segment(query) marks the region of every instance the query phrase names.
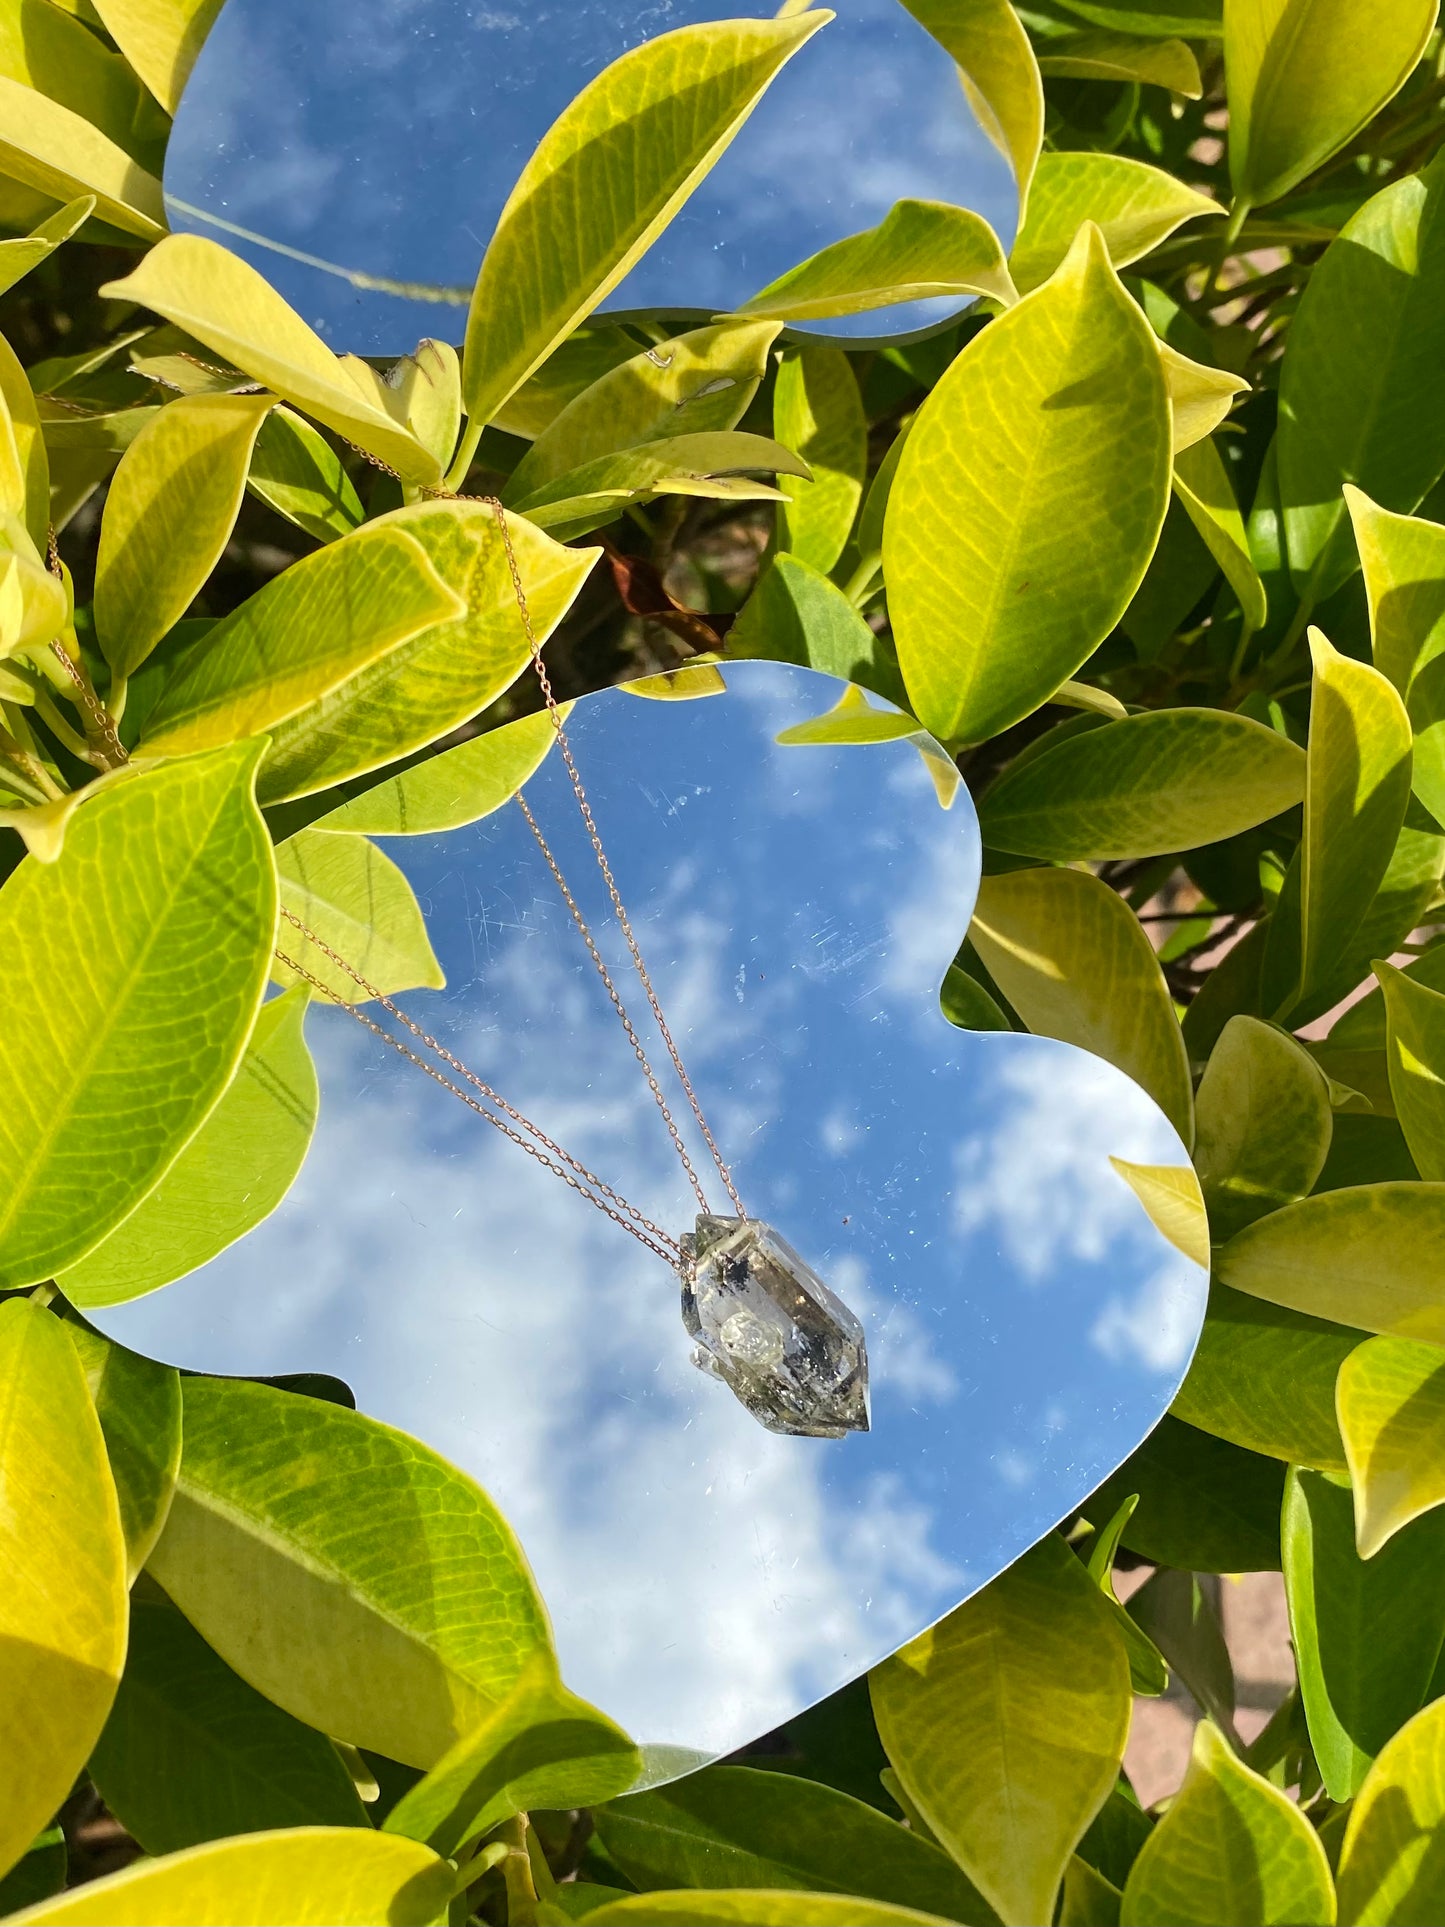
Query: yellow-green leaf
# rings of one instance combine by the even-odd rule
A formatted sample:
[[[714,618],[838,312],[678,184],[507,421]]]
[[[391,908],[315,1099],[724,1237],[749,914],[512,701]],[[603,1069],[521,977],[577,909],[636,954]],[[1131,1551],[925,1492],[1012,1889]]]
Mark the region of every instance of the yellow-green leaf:
[[[0,174],[58,202],[69,203],[84,196],[94,196],[96,215],[114,226],[149,243],[160,240],[166,232],[161,183],[80,114],[16,80],[0,75]]]
[[[509,505],[532,526],[553,532],[557,540],[568,540],[617,518],[629,501],[644,501],[667,494],[734,500],[782,500],[777,488],[752,478],[767,473],[805,473],[807,465],[789,449],[767,438],[735,431],[670,436],[595,459],[514,500]]]
[[[307,1827],[243,1835],[154,1859],[142,1859],[122,1872],[59,1895],[12,1917],[6,1927],[374,1927],[383,1920],[393,1927],[427,1927],[444,1917],[455,1880],[453,1870],[421,1844],[351,1827]]]
[[[487,732],[418,765],[348,801],[318,820],[316,829],[378,835],[413,835],[456,828],[475,821],[501,807],[529,780],[554,745],[555,730],[549,713],[539,712]]]
[[[138,754],[143,757],[174,756],[256,734],[317,706],[324,696],[400,645],[464,614],[465,603],[438,573],[424,546],[403,527],[385,522],[370,525],[292,565],[181,653],[145,726]]]
[[[1345,1452],[1335,1414],[1336,1378],[1342,1364],[1363,1341],[1358,1332],[1293,1312],[1214,1282],[1208,1312],[1185,1383],[1170,1410],[1186,1423],[1255,1453],[1328,1471],[1345,1470]]]
[[[1317,1833],[1292,1800],[1237,1758],[1212,1722],[1203,1721],[1196,1727],[1191,1764],[1183,1787],[1139,1851],[1125,1887],[1120,1917],[1124,1927],[1219,1927],[1220,1922],[1252,1922],[1257,1927],[1329,1927],[1335,1919],[1335,1898],[1328,1860]]]
[[[1402,86],[1423,53],[1436,19],[1437,0],[1376,0],[1366,8],[1350,0],[1225,0],[1224,42],[1229,101],[1229,155],[1235,197],[1253,207],[1277,200],[1349,141]]]
[[[1190,1165],[1144,1165],[1111,1155],[1108,1161],[1119,1176],[1131,1187],[1152,1223],[1171,1244],[1207,1272],[1211,1263],[1210,1227],[1198,1178]]]
[[[1378,507],[1362,490],[1347,485],[1344,491],[1361,560],[1370,609],[1373,661],[1404,699],[1413,734],[1412,788],[1438,821],[1445,817],[1445,691],[1440,660],[1445,653],[1445,528],[1431,521],[1391,513]]]
[[[775,740],[782,746],[859,745],[893,740],[918,733],[916,720],[904,713],[878,710],[869,704],[862,690],[849,684],[836,704],[822,715],[788,727],[779,732]]]
[[[107,284],[101,292],[158,313],[258,382],[389,466],[408,484],[434,484],[440,479],[441,465],[405,424],[399,394],[357,373],[331,350],[254,268],[221,245],[205,237],[188,234],[167,237],[124,279]]]
[[[1044,100],[1042,82],[1030,39],[1009,0],[903,0],[909,11],[944,46],[959,68],[964,92],[985,134],[1012,167],[1018,191],[1019,221],[1024,219],[1042,143],[1044,124]]]
[[[1423,1179],[1445,1180],[1445,996],[1383,962],[1374,965],[1382,987],[1387,1019],[1387,1050],[1390,1086],[1396,1113],[1412,1157]]]
[[[1220,205],[1166,173],[1145,163],[1111,153],[1047,152],[1039,160],[1027,213],[1009,256],[1008,267],[1017,290],[1024,295],[1048,279],[1067,256],[1083,223],[1092,222],[1100,229],[1111,263],[1119,269],[1147,254],[1185,222],[1199,216],[1222,214]]]
[[[1130,1679],[1127,1656],[1108,1601],[1062,1540],[1051,1535],[952,1614],[872,1672],[870,1686],[880,1736],[899,1779],[930,1828],[1009,1927],[1028,1927],[1052,1919],[1054,1902],[1069,1856],[1116,1781],[1129,1725]]]
[[[409,536],[425,550],[438,576],[465,604],[461,615],[418,628],[386,654],[370,658],[325,695],[271,730],[272,747],[260,778],[260,793],[267,804],[312,793],[401,758],[478,714],[510,685],[531,657],[496,513],[484,503],[430,502],[407,506],[366,527],[366,531],[395,531]],[[563,547],[519,515],[508,515],[508,527],[538,645],[543,645],[571,606],[601,552]]]
[[[1186,1048],[1165,980],[1150,941],[1122,897],[1092,874],[1071,869],[1027,869],[983,878],[969,935],[995,983],[1030,1030],[1090,1049],[1128,1074],[1152,1096],[1188,1146],[1193,1140],[1193,1100]]]
[[[505,1697],[548,1634],[545,1612],[515,1537],[480,1488],[421,1442],[342,1407],[245,1380],[185,1379],[183,1458],[170,1514],[149,1568],[189,1621],[240,1676],[299,1719],[344,1741],[426,1770]]]
[[[21,518],[30,537],[37,562],[45,550],[50,522],[50,486],[47,450],[41,421],[26,373],[8,342],[0,334],[0,511]]]
[[[0,1568],[6,1576],[0,1590],[0,1874],[19,1859],[67,1795],[107,1717],[121,1673],[126,1646],[127,1574],[119,1510],[99,1424],[79,1360],[60,1320],[23,1299],[0,1304]]]
[[[1182,449],[1176,446],[1173,491],[1238,598],[1244,625],[1252,631],[1264,627],[1268,612],[1265,588],[1250,554],[1244,523],[1223,458],[1212,441],[1204,438]]]
[[[1341,1920],[1353,1927],[1430,1927],[1445,1914],[1445,1758],[1445,1698],[1438,1698],[1405,1725],[1381,1751],[1349,1813],[1340,1856],[1338,1883]]]
[[[1226,419],[1235,400],[1250,389],[1245,379],[1196,361],[1160,340],[1159,351],[1173,413],[1173,445],[1176,461],[1181,452],[1203,441]],[[1212,501],[1216,490],[1205,488],[1195,476],[1194,485]]]
[[[96,564],[94,611],[97,640],[114,673],[126,678],[186,611],[204,585],[228,543],[239,511],[256,436],[273,403],[270,396],[203,395],[176,399],[157,413],[123,454],[107,494]]]
[[[1216,1240],[1223,1241],[1254,1220],[1309,1193],[1324,1166],[1331,1142],[1332,1116],[1327,1079],[1307,1051],[1286,1032],[1242,1013],[1230,1019],[1213,1050],[1197,1092],[1195,1158]]]
[[[1121,617],[1144,574],[1167,509],[1171,464],[1169,408],[1153,332],[1109,265],[1098,229],[1089,226],[1052,280],[984,329],[953,362],[920,410],[900,458],[886,513],[883,552],[895,641],[913,712],[942,740],[982,741],[1030,713],[1079,668]]]
[[[394,862],[364,836],[341,835],[314,826],[297,833],[278,846],[276,853],[283,914],[276,945],[289,963],[276,959],[272,972],[275,982],[291,985],[300,981],[292,964],[321,981],[334,996],[350,1004],[363,1002],[375,993],[388,994],[415,987],[443,988],[446,980],[429,941],[421,911],[408,880]],[[313,935],[361,974],[373,988],[364,991],[312,941]],[[297,930],[286,913],[298,917],[312,935]]]
[[[0,891],[0,954],[6,958],[6,995],[0,1011],[0,1162],[8,1179],[0,1203],[0,1283],[12,1287],[38,1282],[76,1262],[138,1205],[173,1163],[221,1095],[241,1058],[265,984],[277,907],[271,844],[254,799],[254,774],[263,744],[245,744],[103,786],[75,813],[59,860],[46,866],[27,858]],[[65,960],[63,996],[56,993],[57,959]],[[224,891],[225,918],[216,917],[217,890]]]
[[[461,409],[460,361],[456,351],[447,343],[428,338],[422,340],[412,354],[402,357],[387,374],[386,383],[397,393],[396,407],[418,440],[444,468],[452,456],[460,429]]]
[[[585,1916],[599,1927],[628,1927],[628,1923],[652,1923],[654,1927],[949,1927],[942,1917],[855,1896],[754,1889],[697,1891],[688,1889],[641,1894],[605,1903]]]
[[[1355,1496],[1356,1538],[1360,1557],[1370,1559],[1409,1521],[1445,1502],[1445,1351],[1406,1339],[1379,1336],[1361,1343],[1340,1366],[1336,1389],[1337,1414]]]
[[[83,1308],[121,1303],[155,1289],[200,1267],[262,1221],[280,1203],[302,1165],[314,1128],[319,1098],[316,1075],[302,1034],[307,995],[300,990],[263,1005],[237,1072],[207,1119],[153,1192],[103,1242],[58,1278],[67,1299]]]
[[[181,1452],[181,1395],[179,1371],[127,1350],[76,1320],[67,1320],[67,1332],[83,1366],[100,1425],[117,1495],[126,1551],[128,1582],[133,1583],[163,1530],[173,1497]]]
[[[294,411],[278,405],[266,416],[256,441],[246,484],[251,493],[320,542],[332,541],[356,528],[365,519],[361,501],[338,456],[318,430]]]
[[[543,137],[506,203],[481,267],[467,319],[463,391],[473,431],[491,419],[556,347],[618,284],[725,150],[783,64],[833,15],[819,8],[787,19],[707,23],[666,32],[629,50],[585,87]]]
[[[985,220],[971,210],[933,201],[906,199],[898,201],[879,225],[831,245],[791,269],[741,306],[739,314],[798,321],[859,313],[900,302],[939,297],[985,296],[1009,307],[1017,297],[998,238]]]
[[[93,212],[96,205],[95,196],[86,194],[68,202],[40,223],[26,236],[0,240],[0,293],[4,293],[76,233]]]
[[[1445,1344],[1445,1306],[1439,1290],[1441,1240],[1445,1238],[1445,1184],[1387,1180],[1314,1195],[1280,1209],[1238,1233],[1217,1255],[1216,1274],[1223,1283],[1275,1303],[1363,1330]]]
[[[222,4],[222,0],[92,0],[106,28],[159,103],[170,113],[175,114],[184,85]]]
[[[1163,86],[1190,99],[1199,99],[1202,89],[1198,63],[1186,42],[1176,39],[1141,40],[1128,35],[1094,32],[1049,39],[1039,61],[1040,73],[1065,77],[1114,80]]]
[[[1299,803],[1304,791],[1305,754],[1283,736],[1245,717],[1217,710],[1180,708],[1144,712],[1068,737],[1003,774],[986,792],[980,804],[980,827],[987,846],[1061,861],[1131,859],[1201,846],[1238,833]]]
[[[562,408],[519,462],[504,490],[504,501],[518,501],[561,476],[618,450],[671,437],[728,432],[737,426],[760,385],[779,326],[769,322],[723,322],[666,340],[607,370]]]
[[[860,505],[867,468],[867,424],[857,380],[848,356],[834,347],[810,346],[789,350],[779,366],[774,401],[774,434],[780,443],[796,452],[811,471],[811,479],[787,476],[780,481],[787,505],[780,510],[778,545],[825,574],[835,567],[845,547]]]

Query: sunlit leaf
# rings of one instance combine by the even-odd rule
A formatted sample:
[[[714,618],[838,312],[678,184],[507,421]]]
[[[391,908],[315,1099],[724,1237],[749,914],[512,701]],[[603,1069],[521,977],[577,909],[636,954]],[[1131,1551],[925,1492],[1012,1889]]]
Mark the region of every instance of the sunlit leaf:
[[[943,297],[985,296],[1010,306],[1017,297],[999,240],[987,222],[972,210],[932,201],[906,199],[898,201],[879,225],[826,247],[771,283],[739,308],[741,314],[796,321],[859,313],[905,301]]]
[[[1349,0],[1225,0],[1224,47],[1230,106],[1229,151],[1231,177],[1236,197],[1253,207],[1277,200],[1349,141],[1401,87],[1423,52],[1436,18],[1437,0],[1378,0],[1368,10],[1349,4]]]
[[[1227,418],[1235,401],[1249,390],[1249,384],[1241,378],[1189,358],[1161,339],[1158,348],[1173,413],[1173,445],[1176,458],[1176,481],[1182,471],[1187,485],[1211,506],[1220,509],[1235,501],[1231,485],[1226,498],[1216,479],[1200,463],[1179,465],[1180,454],[1204,441]]]
[[[314,1128],[319,1096],[315,1071],[301,1032],[307,996],[301,989],[262,1007],[237,1071],[208,1118],[149,1196],[109,1237],[59,1277],[62,1288],[72,1303],[85,1308],[119,1303],[151,1291],[201,1266],[264,1220],[285,1195],[300,1168]],[[283,901],[289,900],[283,869]]]
[[[1445,1180],[1445,995],[1413,980],[1385,962],[1375,966],[1382,988],[1388,1023],[1387,1044],[1390,1084],[1396,1112],[1413,1159],[1423,1179]]]
[[[96,564],[94,610],[97,639],[115,674],[126,678],[184,614],[209,577],[229,541],[241,503],[255,438],[272,404],[270,397],[210,395],[179,398],[160,410],[124,453],[108,489]]]
[[[1179,449],[1177,434],[1173,491],[1237,596],[1244,624],[1253,631],[1264,627],[1268,612],[1265,588],[1250,555],[1243,518],[1234,495],[1227,469],[1214,444],[1206,438]]]
[[[65,1798],[109,1712],[125,1653],[127,1617],[125,1551],[117,1502],[100,1429],[78,1358],[60,1321],[33,1304],[18,1299],[0,1305],[0,1567],[6,1578],[0,1589],[0,1873],[19,1860]]]
[[[253,797],[254,774],[263,744],[246,744],[105,787],[75,814],[61,857],[52,865],[24,861],[0,891],[0,952],[6,960],[6,995],[0,1015],[0,1157],[9,1179],[0,1207],[0,1283],[17,1286],[44,1279],[78,1260],[138,1205],[177,1157],[229,1083],[250,1032],[267,972],[277,898],[270,842]],[[64,997],[55,995],[54,961],[69,958]]]
[[[0,293],[4,293],[43,261],[78,230],[94,210],[96,204],[94,195],[84,195],[66,203],[34,228],[28,236],[0,240]]]
[[[362,504],[336,453],[317,430],[292,410],[277,405],[265,419],[257,439],[247,480],[248,490],[317,540],[326,543],[350,532],[363,521]]]
[[[443,1917],[454,1883],[453,1870],[420,1844],[353,1828],[304,1827],[239,1836],[152,1860],[142,1859],[124,1871],[74,1889],[13,1918],[14,1927],[374,1927],[382,1920],[394,1927],[428,1927]]]
[[[82,197],[94,196],[97,215],[114,226],[147,242],[157,242],[166,234],[161,182],[80,114],[16,80],[0,76],[0,174],[46,197],[67,204]]]
[[[629,502],[645,502],[658,495],[677,495],[729,500],[780,500],[778,489],[755,478],[767,473],[803,473],[807,465],[788,448],[766,438],[736,431],[672,436],[600,457],[512,500],[511,507],[536,528],[550,530],[557,540],[570,540],[618,517]]]
[[[832,15],[820,9],[785,19],[707,23],[663,33],[629,50],[583,88],[539,143],[509,197],[483,261],[468,315],[464,367],[465,406],[474,428],[490,420],[566,336],[615,288],[724,151],[780,68]]]
[[[1193,1137],[1193,1102],[1186,1050],[1170,996],[1151,943],[1124,900],[1091,873],[1050,867],[984,877],[969,934],[992,977],[1029,1030],[1089,1049],[1127,1073],[1155,1099],[1188,1145]]]
[[[1337,1472],[1345,1468],[1345,1453],[1335,1415],[1335,1386],[1341,1365],[1362,1342],[1359,1333],[1274,1306],[1216,1283],[1211,1289],[1210,1306],[1188,1374],[1170,1409],[1181,1419],[1234,1444],[1289,1462]]]
[[[1043,74],[1078,78],[1112,80],[1158,85],[1192,99],[1199,99],[1202,89],[1198,64],[1187,43],[1172,38],[1142,42],[1129,36],[1104,33],[1083,33],[1050,40],[1038,63]]]
[[[1116,1779],[1129,1724],[1129,1667],[1108,1603],[1062,1540],[1050,1536],[939,1624],[873,1671],[870,1682],[879,1731],[893,1767],[932,1830],[1009,1927],[1049,1920],[1067,1860]]]
[[[985,134],[1011,166],[1017,186],[1020,221],[1027,206],[1043,136],[1045,106],[1041,79],[1031,43],[1014,8],[1005,0],[903,0],[910,13],[936,37],[957,64],[967,98]]]
[[[542,711],[489,731],[416,766],[332,810],[314,826],[321,830],[357,832],[369,835],[413,835],[457,828],[491,813],[513,797],[532,776],[555,743],[555,730],[549,713]]]
[[[220,7],[221,0],[95,0],[97,12],[132,66],[168,113],[175,113],[185,83]]]
[[[1370,609],[1374,663],[1404,698],[1413,733],[1412,785],[1415,794],[1439,821],[1445,814],[1445,528],[1431,521],[1391,513],[1375,505],[1362,490],[1347,486],[1344,491],[1363,568]]]
[[[609,1902],[586,1914],[598,1927],[627,1927],[628,1922],[655,1923],[655,1927],[949,1927],[942,1917],[859,1897],[830,1894],[746,1889],[707,1891],[668,1891],[636,1895]]]
[[[1371,1560],[1410,1521],[1445,1502],[1445,1352],[1405,1339],[1381,1337],[1363,1342],[1341,1366],[1336,1392],[1339,1421],[1355,1495],[1357,1542],[1361,1558]]]
[[[131,1352],[72,1319],[66,1328],[81,1361],[99,1421],[117,1495],[126,1550],[128,1579],[132,1582],[151,1552],[168,1516],[181,1454],[181,1396],[178,1370]]]
[[[848,356],[837,348],[811,345],[790,350],[781,361],[774,390],[774,434],[780,443],[796,452],[812,473],[810,478],[784,477],[780,484],[787,500],[779,512],[778,546],[825,574],[835,567],[847,543],[860,504],[867,467],[867,425],[858,384]]]
[[[34,545],[37,561],[45,549],[51,516],[49,468],[42,424],[26,373],[8,342],[0,335],[0,510],[21,518]]]
[[[1219,204],[1159,169],[1121,155],[1087,152],[1047,152],[1040,157],[1026,216],[1009,256],[1008,269],[1020,294],[1028,293],[1050,277],[1067,256],[1083,223],[1091,222],[1100,229],[1107,255],[1117,270],[1148,253],[1185,222],[1202,215],[1218,215],[1224,212]]]
[[[1191,1165],[1148,1165],[1110,1156],[1110,1165],[1132,1189],[1153,1224],[1171,1244],[1207,1272],[1210,1264],[1209,1224],[1198,1179]]]
[[[1445,1837],[1445,1698],[1439,1698],[1412,1719],[1383,1749],[1350,1811],[1341,1852],[1338,1879],[1341,1919],[1355,1927],[1429,1927],[1445,1910],[1445,1858],[1440,1850]]]
[[[1260,1927],[1327,1927],[1335,1920],[1335,1899],[1328,1861],[1315,1830],[1286,1795],[1237,1759],[1215,1726],[1204,1720],[1195,1730],[1192,1761],[1183,1787],[1140,1851],[1125,1887],[1120,1918],[1125,1927],[1218,1927],[1219,1922],[1248,1920]]]
[[[306,1724],[405,1764],[430,1767],[508,1693],[529,1658],[548,1638],[544,1612],[515,1539],[480,1488],[416,1440],[344,1408],[245,1381],[188,1378],[184,1383],[184,1453],[171,1515],[150,1562],[157,1579],[199,1632],[240,1676]]]
[[[293,964],[321,981],[333,995],[352,1005],[370,997],[320,946],[337,953],[377,991],[386,994],[419,986],[441,988],[446,981],[429,941],[421,911],[409,882],[395,863],[364,836],[336,834],[314,826],[298,832],[278,846],[276,853],[283,919],[278,929],[277,948],[290,962],[274,962],[273,980],[287,984],[300,983]],[[307,930],[298,930],[284,913],[298,918]]]
[[[988,326],[955,360],[921,408],[900,460],[885,519],[884,556],[892,623],[912,711],[942,740],[980,741],[1028,714],[1079,668],[1126,609],[1152,554],[1167,507],[1170,471],[1169,410],[1153,332],[1110,268],[1097,229],[1086,228],[1053,280]]]
[[[1284,1204],[1307,1195],[1323,1167],[1331,1142],[1332,1116],[1326,1078],[1309,1054],[1287,1032],[1242,1014],[1229,1020],[1212,1052],[1196,1096],[1195,1164],[1202,1182],[1215,1240],[1223,1241],[1249,1223]]]
[[[790,662],[849,680],[905,708],[907,701],[896,662],[846,595],[824,576],[799,558],[780,553],[761,578],[726,639],[728,659],[762,659]]]

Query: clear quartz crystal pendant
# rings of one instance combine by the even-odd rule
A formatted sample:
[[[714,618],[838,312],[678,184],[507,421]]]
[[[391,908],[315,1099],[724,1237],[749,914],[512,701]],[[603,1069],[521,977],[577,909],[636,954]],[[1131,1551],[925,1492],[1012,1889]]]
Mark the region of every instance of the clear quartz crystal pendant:
[[[681,1244],[692,1265],[682,1284],[683,1323],[695,1340],[692,1363],[726,1383],[746,1409],[767,1428],[788,1435],[838,1439],[848,1432],[869,1430],[866,1345],[861,1322],[772,1228],[756,1220],[701,1214]]]

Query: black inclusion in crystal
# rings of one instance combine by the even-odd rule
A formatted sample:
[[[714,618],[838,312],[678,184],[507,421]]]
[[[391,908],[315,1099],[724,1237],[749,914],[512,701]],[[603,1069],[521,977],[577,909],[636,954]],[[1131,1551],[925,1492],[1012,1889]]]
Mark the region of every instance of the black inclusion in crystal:
[[[857,1317],[770,1226],[754,1220],[701,1214],[682,1242],[693,1268],[682,1287],[683,1321],[695,1341],[692,1363],[726,1383],[746,1409],[768,1429],[791,1435],[836,1439],[869,1428],[867,1356],[863,1328]]]

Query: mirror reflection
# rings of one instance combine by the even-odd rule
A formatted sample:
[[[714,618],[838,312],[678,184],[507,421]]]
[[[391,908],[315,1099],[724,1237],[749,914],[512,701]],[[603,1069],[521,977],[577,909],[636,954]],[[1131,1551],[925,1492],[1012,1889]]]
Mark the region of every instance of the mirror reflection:
[[[164,179],[171,226],[206,233],[245,254],[335,348],[366,354],[405,354],[423,336],[460,341],[472,282],[503,203],[538,140],[584,85],[628,48],[685,24],[776,12],[741,0],[531,0],[524,6],[489,0],[227,0],[187,86],[170,140]],[[1017,202],[1010,168],[976,124],[950,59],[898,0],[833,0],[837,17],[786,66],[716,168],[606,304],[606,313],[729,311],[820,248],[876,224],[901,197],[937,199],[980,211],[1008,244]],[[919,302],[809,326],[807,331],[876,340],[943,323],[966,305],[950,299]]]
[[[965,792],[944,812],[914,744],[785,748],[777,732],[829,708],[840,686],[812,671],[752,662],[726,666],[726,694],[660,702],[615,689],[580,702],[568,725],[601,829],[668,1019],[748,1210],[771,1223],[864,1322],[872,1429],[829,1440],[771,1433],[691,1361],[675,1273],[335,1009],[313,1006],[307,1028],[324,1087],[320,1126],[302,1176],[273,1218],[215,1262],[157,1295],[90,1316],[124,1344],[197,1371],[256,1374],[322,1370],[347,1379],[362,1410],[420,1436],[485,1485],[518,1532],[552,1612],[564,1677],[653,1750],[656,1777],[737,1748],[872,1666],[999,1571],[1092,1490],[1154,1426],[1181,1379],[1204,1311],[1204,1274],[1162,1239],[1108,1159],[1184,1164],[1184,1148],[1147,1096],[1101,1060],[1043,1038],[955,1031],[940,1014],[937,988],[965,927],[978,875],[979,839]],[[399,1001],[506,1097],[674,1234],[692,1227],[693,1200],[628,1045],[515,802],[444,835],[385,840],[416,888],[448,984]],[[559,759],[550,755],[526,790],[638,1022],[644,1018]]]

